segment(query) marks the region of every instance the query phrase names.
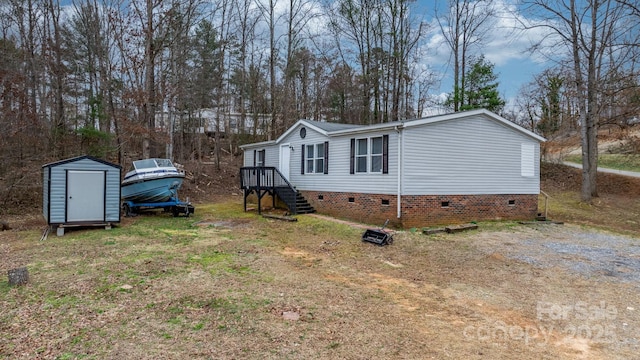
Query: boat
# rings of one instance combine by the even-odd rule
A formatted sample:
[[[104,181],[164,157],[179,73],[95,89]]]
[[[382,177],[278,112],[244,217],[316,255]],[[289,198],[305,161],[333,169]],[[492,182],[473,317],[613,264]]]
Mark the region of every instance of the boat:
[[[153,158],[134,161],[131,170],[127,172],[121,184],[121,198],[125,201],[135,203],[153,203],[166,202],[172,199],[177,199],[177,192],[181,186],[185,176],[184,171],[177,169],[169,159]]]

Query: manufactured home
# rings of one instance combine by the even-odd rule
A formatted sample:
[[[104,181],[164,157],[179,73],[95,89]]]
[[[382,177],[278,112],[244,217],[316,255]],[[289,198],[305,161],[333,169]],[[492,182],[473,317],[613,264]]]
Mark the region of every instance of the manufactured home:
[[[267,194],[283,201],[292,213],[297,213],[297,206],[303,198],[313,210],[325,214],[372,224],[382,223],[387,219],[397,227],[413,227],[496,219],[534,219],[537,213],[538,196],[540,191],[540,144],[545,139],[487,110],[474,110],[411,120],[362,126],[303,120],[297,122],[276,140],[244,145],[244,166],[241,171],[241,184],[246,200],[249,195],[256,194],[259,200]]]

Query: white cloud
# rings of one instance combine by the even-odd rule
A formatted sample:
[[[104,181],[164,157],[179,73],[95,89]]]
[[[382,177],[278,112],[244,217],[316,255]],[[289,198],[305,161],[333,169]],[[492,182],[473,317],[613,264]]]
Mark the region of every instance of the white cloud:
[[[541,20],[529,17],[511,0],[496,0],[491,3],[496,13],[495,21],[483,42],[481,47],[472,49],[472,54],[478,55],[482,54],[495,65],[495,71],[499,76],[500,90],[508,100],[515,96],[519,87],[531,80],[535,73],[546,66],[550,66],[553,60],[561,58],[564,50],[560,47],[554,45],[558,43],[558,38],[545,25],[547,20]],[[424,62],[442,74],[442,85],[439,91],[450,92],[452,85],[452,68],[448,65],[451,57],[451,53],[436,19],[431,19],[431,28],[425,40]],[[535,46],[536,52],[530,51]]]
[[[549,54],[532,53],[530,50],[536,43],[551,44],[554,40],[547,28],[539,26],[543,23],[526,18],[516,5],[504,0],[497,0],[492,3],[496,12],[496,19],[491,30],[487,32],[487,38],[483,39],[481,49],[472,49],[475,54],[484,54],[486,58],[497,66],[501,66],[511,61],[516,60],[528,59],[537,63],[547,62]],[[428,61],[435,64],[440,64],[448,61],[450,52],[437,22],[433,20],[431,30],[427,35],[427,45],[430,50]],[[544,46],[540,48],[552,48],[552,46]]]

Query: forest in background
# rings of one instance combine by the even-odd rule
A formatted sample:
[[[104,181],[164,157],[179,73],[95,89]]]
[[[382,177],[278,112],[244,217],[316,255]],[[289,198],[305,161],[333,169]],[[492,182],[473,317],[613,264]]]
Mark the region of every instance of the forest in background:
[[[6,206],[32,201],[32,192],[39,192],[39,169],[45,163],[86,153],[127,167],[132,160],[154,156],[169,157],[180,163],[213,162],[218,170],[226,157],[237,156],[239,144],[276,138],[299,118],[357,124],[371,124],[421,117],[431,109],[454,111],[485,107],[549,139],[582,130],[583,148],[593,146],[593,130],[607,123],[626,127],[637,120],[640,97],[637,65],[640,21],[640,12],[634,1],[612,0],[587,3],[571,0],[524,0],[525,8],[540,21],[522,25],[522,29],[545,28],[558,54],[552,65],[523,89],[516,106],[506,110],[498,92],[498,76],[482,53],[484,41],[501,15],[489,0],[451,0],[437,13],[437,22],[426,23],[413,0],[338,0],[324,3],[308,0],[72,0],[0,0],[0,126],[0,203]],[[440,31],[444,45],[450,51],[453,86],[447,100],[437,100],[430,93],[438,78],[420,59],[429,51],[425,32]],[[213,126],[202,117],[205,109],[213,116]],[[544,44],[532,44],[533,51]]]

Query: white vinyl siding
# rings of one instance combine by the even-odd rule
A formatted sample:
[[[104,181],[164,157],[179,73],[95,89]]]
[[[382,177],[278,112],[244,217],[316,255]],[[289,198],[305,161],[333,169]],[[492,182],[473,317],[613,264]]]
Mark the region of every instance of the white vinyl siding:
[[[405,128],[404,134],[403,191],[407,195],[419,195],[423,194],[438,195],[456,194],[461,195],[488,194],[539,194],[539,176],[527,177],[521,176],[521,144],[533,146],[535,159],[539,158],[539,145],[537,140],[484,116],[470,118],[458,119]],[[539,174],[539,163],[534,161],[534,174]]]
[[[293,149],[291,153],[291,175],[289,181],[300,190],[386,194],[397,194],[397,136],[395,131],[377,132],[370,133],[367,137],[381,137],[385,134],[389,134],[388,174],[372,173],[367,172],[355,175],[350,173],[350,161],[351,139],[364,136],[349,135],[329,137],[316,131],[308,126],[304,140],[299,135],[299,126],[287,135],[279,141],[283,143],[290,143]],[[321,176],[310,176],[306,173],[301,175],[302,145],[305,145],[305,171],[307,167],[306,145],[324,144],[328,140],[328,158],[323,160],[328,163],[328,173]],[[245,157],[254,151],[245,149]],[[316,173],[324,172],[315,167]],[[267,147],[267,158],[269,151]]]
[[[299,188],[298,184],[313,183],[317,181],[323,181],[327,176],[307,176],[311,173],[307,170],[311,165],[308,161],[310,148],[313,147],[313,165],[315,174],[323,174],[325,165],[324,162],[328,160],[324,158],[325,149],[324,144],[329,138],[309,127],[306,127],[306,134],[305,138],[300,138],[300,128],[303,126],[297,126],[294,131],[290,131],[288,135],[281,140],[281,143],[290,143],[292,150],[290,156],[290,182]],[[329,160],[329,174],[331,171],[332,163]],[[304,151],[304,165],[302,165],[303,155]],[[302,171],[301,166],[304,166],[304,171]],[[321,167],[317,167],[321,163]]]
[[[263,166],[272,167],[277,167],[279,164],[279,147],[276,145],[267,147],[264,148],[265,152],[265,165]]]
[[[248,167],[257,166],[277,167],[279,163],[279,146],[275,145],[268,145],[255,148],[249,148],[244,150],[244,166]],[[260,157],[259,152],[264,150],[264,164],[258,165],[260,162]],[[255,162],[254,161],[254,156],[256,157]]]

